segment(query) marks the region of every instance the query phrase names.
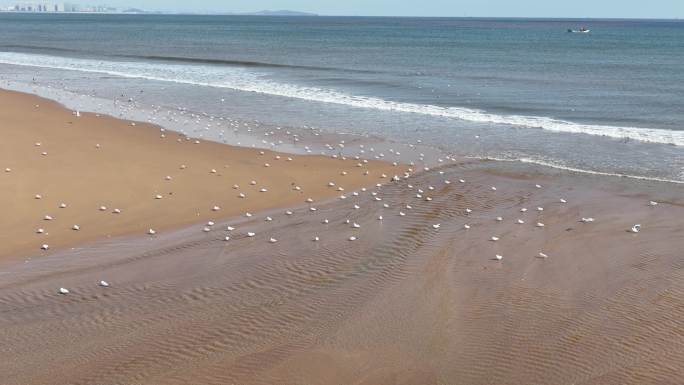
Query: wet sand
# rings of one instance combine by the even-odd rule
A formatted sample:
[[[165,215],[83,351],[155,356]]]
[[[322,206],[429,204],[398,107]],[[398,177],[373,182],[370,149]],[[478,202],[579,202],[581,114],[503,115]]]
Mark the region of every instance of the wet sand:
[[[359,165],[359,160],[285,154],[230,146],[208,141],[197,141],[172,132],[162,132],[159,127],[85,113],[79,116],[51,101],[31,95],[0,90],[0,206],[2,210],[0,225],[0,258],[23,258],[47,253],[40,249],[45,243],[51,249],[73,246],[82,242],[125,234],[143,234],[150,229],[160,231],[258,210],[302,204],[309,198],[317,201],[340,195],[337,186],[349,190],[387,180],[382,174],[392,175],[404,169],[384,162],[372,161]],[[337,182],[335,187],[328,186],[329,181]],[[76,224],[81,230],[72,230]]]
[[[450,165],[318,206],[315,213],[300,205],[289,217],[280,209],[262,211],[251,218],[235,217],[217,223],[208,234],[197,225],[148,237],[141,235],[110,239],[23,263],[4,264],[0,270],[0,368],[4,384],[384,384],[679,384],[684,373],[684,193],[681,187],[598,177],[577,176],[521,165],[477,161]],[[636,223],[643,225],[639,234],[627,231]],[[107,289],[96,285],[103,278],[112,284]],[[59,286],[71,290],[70,295],[59,295]],[[580,221],[581,217],[596,219],[588,224]]]

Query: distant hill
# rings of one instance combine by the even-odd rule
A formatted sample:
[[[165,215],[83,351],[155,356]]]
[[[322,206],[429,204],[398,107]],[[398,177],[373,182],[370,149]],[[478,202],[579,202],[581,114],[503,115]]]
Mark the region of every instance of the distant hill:
[[[264,10],[257,12],[247,13],[244,15],[249,15],[272,16],[318,16],[317,14],[302,12],[286,10],[274,10],[276,11],[268,10]]]

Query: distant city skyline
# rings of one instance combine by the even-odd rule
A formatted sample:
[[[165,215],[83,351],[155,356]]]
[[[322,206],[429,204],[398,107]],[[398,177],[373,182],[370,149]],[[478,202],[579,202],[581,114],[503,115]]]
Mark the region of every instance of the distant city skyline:
[[[98,6],[122,9],[127,8],[138,8],[150,11],[200,13],[246,13],[264,10],[288,10],[335,16],[442,16],[465,17],[531,17],[586,18],[662,18],[667,19],[684,18],[684,0],[653,0],[646,2],[630,0],[604,0],[600,1],[590,0],[557,1],[541,0],[420,0],[393,1],[389,0],[351,0],[341,1],[321,0],[317,1],[305,0],[233,0],[228,2],[221,0],[198,0],[190,3],[178,0],[107,0],[100,2],[72,2],[81,6]],[[0,0],[0,6],[5,9],[20,3],[60,3],[55,1],[10,1]]]

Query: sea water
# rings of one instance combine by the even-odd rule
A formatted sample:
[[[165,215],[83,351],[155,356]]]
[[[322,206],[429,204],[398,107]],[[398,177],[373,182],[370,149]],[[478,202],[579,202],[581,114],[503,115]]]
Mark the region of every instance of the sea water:
[[[204,116],[239,119],[293,127],[317,127],[327,131],[369,134],[409,143],[421,139],[424,143],[458,155],[523,161],[583,171],[684,182],[684,22],[655,20],[585,20],[222,16],[154,15],[0,14],[0,79],[7,84],[43,87],[105,100],[135,100],[137,106],[187,110]],[[583,26],[592,30],[587,34],[567,33],[567,29]]]

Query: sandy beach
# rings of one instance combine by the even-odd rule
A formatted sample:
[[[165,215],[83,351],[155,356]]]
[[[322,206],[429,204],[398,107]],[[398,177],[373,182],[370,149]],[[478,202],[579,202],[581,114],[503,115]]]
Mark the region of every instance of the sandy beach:
[[[0,197],[3,213],[0,223],[0,258],[41,255],[41,246],[47,244],[50,249],[75,245],[80,242],[125,234],[143,234],[150,229],[157,231],[270,208],[305,204],[309,198],[315,202],[343,194],[338,188],[351,190],[383,181],[382,174],[393,175],[405,169],[384,162],[334,159],[321,156],[302,156],[236,147],[188,138],[173,132],[162,132],[159,127],[84,113],[79,116],[51,101],[22,93],[2,91],[0,95],[0,132],[3,138],[0,142]],[[335,186],[327,185],[334,180]]]
[[[578,175],[522,164],[485,161],[452,161],[393,183],[379,177],[400,168],[376,161],[357,168],[358,161],[278,154],[190,140],[168,131],[163,139],[158,128],[83,113],[78,118],[53,103],[22,94],[2,93],[0,166],[12,170],[0,175],[3,209],[0,275],[0,382],[7,385],[52,384],[326,384],[678,384],[684,374],[684,258],[684,189],[679,185],[597,176]],[[326,183],[332,180],[345,188],[346,199],[336,199],[341,193]],[[145,234],[148,228],[160,229],[154,237]],[[43,242],[56,247],[41,253]],[[304,200],[312,196],[316,212]],[[207,220],[217,222],[203,232]],[[50,234],[35,234],[39,226]]]

